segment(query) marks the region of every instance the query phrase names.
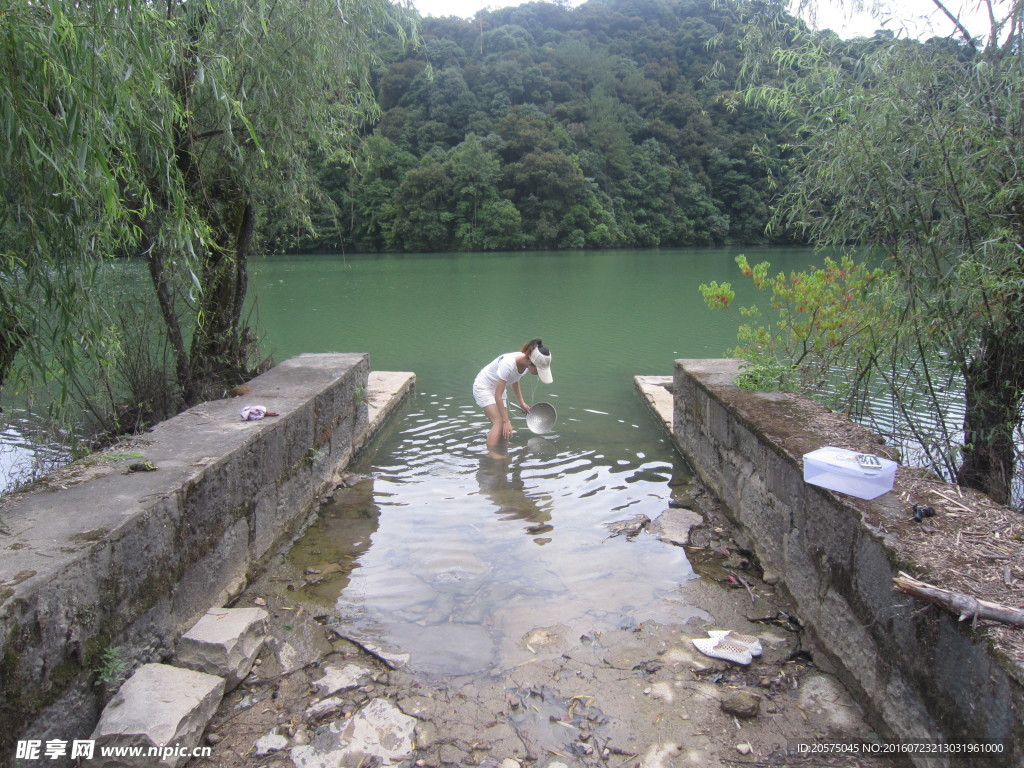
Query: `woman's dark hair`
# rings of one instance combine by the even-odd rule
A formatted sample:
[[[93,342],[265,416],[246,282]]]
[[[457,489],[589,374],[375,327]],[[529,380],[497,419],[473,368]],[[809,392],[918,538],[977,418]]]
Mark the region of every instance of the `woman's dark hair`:
[[[539,338],[535,338],[523,345],[520,352],[529,357],[535,349],[539,349],[543,355],[547,355],[551,353],[543,346],[543,341]]]

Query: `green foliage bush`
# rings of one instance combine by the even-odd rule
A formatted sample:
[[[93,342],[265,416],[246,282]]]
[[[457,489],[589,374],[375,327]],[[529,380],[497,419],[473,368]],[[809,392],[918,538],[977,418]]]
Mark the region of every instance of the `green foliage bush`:
[[[714,310],[736,309],[740,322],[737,336],[739,344],[727,353],[745,361],[737,385],[754,390],[798,391],[819,389],[840,354],[847,354],[869,328],[874,332],[879,331],[878,303],[869,303],[869,289],[883,274],[881,268],[870,268],[846,255],[837,259],[825,258],[822,268],[770,276],[770,263],[763,262],[751,267],[745,255],[738,255],[735,261],[742,272],[767,299],[745,307],[734,308],[735,292],[730,284],[714,281],[698,286],[707,305]]]

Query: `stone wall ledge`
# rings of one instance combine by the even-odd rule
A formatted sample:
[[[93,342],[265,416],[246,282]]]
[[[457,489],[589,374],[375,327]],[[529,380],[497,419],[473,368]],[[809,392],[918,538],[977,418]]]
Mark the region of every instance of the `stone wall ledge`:
[[[413,373],[370,372],[368,354],[300,354],[247,383],[251,390],[240,397],[202,403],[113,448],[66,467],[23,491],[0,500],[0,766],[15,754],[16,739],[88,739],[104,703],[95,679],[105,651],[118,647],[120,658],[132,666],[170,659],[178,636],[211,607],[223,605],[241,588],[252,569],[302,529],[322,493],[337,484],[339,474],[414,387]],[[275,415],[252,421],[242,420],[240,410],[247,405],[261,405]]]
[[[801,457],[827,444],[896,458],[876,435],[805,398],[789,394],[746,391],[732,384],[740,364],[735,360],[677,360],[672,381],[673,409],[669,416],[650,396],[668,383],[656,377],[637,377],[637,389],[671,429],[674,441],[703,482],[714,492],[767,571],[773,573],[792,599],[807,630],[812,632],[833,668],[865,708],[882,737],[896,741],[957,744],[986,740],[1003,743],[1004,755],[985,759],[989,766],[1024,766],[1024,630],[1003,625],[970,625],[949,612],[894,591],[893,578],[903,571],[941,586],[943,563],[921,557],[902,539],[926,531],[911,519],[909,486],[921,474],[899,467],[893,491],[869,502],[804,483]],[[912,758],[917,766],[967,765],[968,756],[920,754]],[[950,534],[949,526],[971,527],[971,516],[948,514],[932,525]]]

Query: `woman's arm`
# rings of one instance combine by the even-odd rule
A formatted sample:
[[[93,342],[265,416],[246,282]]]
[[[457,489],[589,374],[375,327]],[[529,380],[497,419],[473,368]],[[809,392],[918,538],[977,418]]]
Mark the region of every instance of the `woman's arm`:
[[[515,381],[512,386],[518,402],[524,413],[529,413],[531,409],[526,403],[523,397],[520,386],[520,381]]]

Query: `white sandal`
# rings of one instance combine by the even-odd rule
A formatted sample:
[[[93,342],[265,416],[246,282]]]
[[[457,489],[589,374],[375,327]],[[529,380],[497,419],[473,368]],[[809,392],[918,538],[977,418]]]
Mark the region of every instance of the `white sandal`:
[[[747,647],[752,656],[760,656],[763,651],[761,643],[757,637],[748,635],[744,635],[732,630],[711,630],[707,633],[711,639],[725,639],[730,640]]]
[[[743,665],[749,665],[752,661],[752,656],[748,647],[725,638],[709,638],[692,639],[694,646],[702,653],[710,657],[724,660]]]

